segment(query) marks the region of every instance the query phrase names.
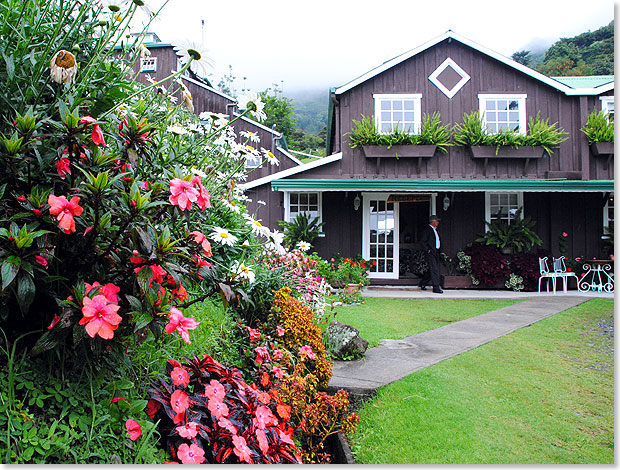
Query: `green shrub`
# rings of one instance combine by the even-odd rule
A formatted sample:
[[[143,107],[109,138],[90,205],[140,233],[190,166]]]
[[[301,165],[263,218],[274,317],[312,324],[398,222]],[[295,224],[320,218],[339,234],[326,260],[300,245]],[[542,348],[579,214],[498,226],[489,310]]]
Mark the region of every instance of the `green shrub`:
[[[586,135],[589,145],[598,142],[614,142],[614,120],[602,111],[596,112],[594,111],[588,115],[588,119],[586,125],[580,130]]]
[[[319,222],[319,217],[313,217],[303,212],[297,215],[290,223],[282,220],[278,221],[279,225],[283,228],[284,238],[285,245],[291,250],[297,247],[300,242],[305,242],[312,245],[321,232],[321,229],[325,222]]]
[[[497,247],[501,249],[506,248],[514,249],[517,252],[529,251],[535,246],[539,246],[543,243],[540,238],[533,230],[535,223],[530,217],[521,217],[522,208],[519,208],[514,217],[509,224],[502,219],[495,219],[490,222],[486,222],[488,229],[486,233],[476,239],[476,242],[483,243]]]

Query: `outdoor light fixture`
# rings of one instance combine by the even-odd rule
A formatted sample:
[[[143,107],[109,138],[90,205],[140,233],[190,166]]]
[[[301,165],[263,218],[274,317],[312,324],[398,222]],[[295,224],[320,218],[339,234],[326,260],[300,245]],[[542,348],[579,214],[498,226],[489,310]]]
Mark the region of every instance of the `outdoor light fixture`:
[[[444,198],[443,199],[443,210],[446,211],[447,211],[450,206],[450,199],[447,194],[446,194]]]
[[[359,195],[356,195],[356,196],[353,201],[354,210],[357,211],[359,210],[360,205],[361,201]]]

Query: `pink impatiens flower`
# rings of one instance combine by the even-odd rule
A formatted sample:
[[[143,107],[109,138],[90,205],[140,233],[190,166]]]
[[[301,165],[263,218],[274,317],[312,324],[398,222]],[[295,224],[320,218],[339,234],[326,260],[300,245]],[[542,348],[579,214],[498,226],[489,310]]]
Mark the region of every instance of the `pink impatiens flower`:
[[[302,358],[306,356],[311,360],[316,359],[316,356],[311,347],[307,345],[305,345],[299,349],[299,354]]]
[[[64,195],[58,197],[52,194],[48,198],[48,203],[50,207],[49,211],[51,215],[56,215],[60,226],[66,234],[69,234],[76,231],[74,217],[82,214],[83,208],[79,206],[80,197],[76,196],[72,197],[69,202]]]
[[[170,203],[174,205],[178,205],[183,212],[186,209],[191,210],[191,203],[196,202],[200,193],[194,186],[192,183],[178,178],[175,178],[170,181],[170,190],[171,194],[169,198]]]
[[[189,344],[191,344],[189,337],[189,331],[194,329],[200,324],[195,319],[190,317],[186,318],[184,317],[182,312],[175,307],[171,307],[169,317],[169,323],[165,327],[166,334],[170,334],[176,330],[184,341]]]
[[[172,394],[170,400],[172,409],[177,413],[183,413],[189,406],[189,398],[187,394],[181,390],[176,389]]]
[[[564,237],[568,237],[568,233],[567,232],[563,232],[562,235]]]
[[[117,294],[120,292],[120,288],[112,283],[107,283],[104,287],[96,280],[92,285],[88,283],[85,283],[86,290],[86,294],[90,294],[93,289],[102,287],[102,289],[99,289],[98,294],[104,295],[109,302],[114,303],[118,303],[118,298]]]
[[[192,178],[192,182],[196,187],[199,194],[196,201],[197,205],[203,210],[206,208],[211,208],[210,197],[206,189],[201,183],[201,176],[195,176]]]
[[[193,439],[198,433],[198,424],[195,422],[190,422],[183,426],[177,426],[175,429],[182,438],[189,439]]]
[[[182,367],[174,367],[170,374],[172,379],[175,386],[184,385],[188,385],[190,378],[189,373]]]
[[[229,412],[229,407],[220,401],[210,399],[208,402],[208,408],[212,415],[217,419],[228,416]]]
[[[194,241],[202,246],[205,256],[209,257],[213,256],[211,245],[204,234],[202,232],[198,231],[192,231],[191,233],[194,237]]]
[[[104,339],[112,339],[114,335],[114,331],[118,326],[122,319],[116,312],[121,308],[117,305],[109,302],[107,298],[103,295],[95,295],[92,299],[86,296],[83,299],[83,303],[82,312],[84,316],[79,323],[81,325],[86,325],[85,329],[88,335],[93,338],[97,335]]]
[[[259,406],[256,411],[255,416],[253,420],[255,426],[260,429],[264,429],[268,426],[272,424],[277,425],[277,420],[268,407],[264,406]]]
[[[64,179],[66,175],[71,174],[70,163],[69,159],[65,157],[63,157],[56,162],[56,170],[58,174],[63,179]]]
[[[276,332],[278,336],[279,337],[280,337],[284,336],[285,332],[284,328],[280,326],[277,326],[276,328]]]
[[[106,145],[101,127],[97,124],[95,124],[96,120],[89,116],[85,116],[79,119],[79,124],[89,125],[94,123],[91,135],[92,142],[97,145],[101,145],[105,147]]]
[[[136,440],[141,436],[142,432],[140,424],[136,421],[132,419],[127,419],[125,426],[128,432],[129,436],[132,441]]]
[[[200,464],[205,461],[204,454],[204,450],[195,444],[188,445],[185,442],[178,446],[177,455],[183,464]]]
[[[282,358],[282,352],[279,350],[277,349],[273,351],[273,355],[274,359],[278,360]]]
[[[260,341],[260,332],[259,332],[255,329],[248,327],[245,328],[248,330],[250,337],[251,344],[255,344],[259,339]]]
[[[257,355],[256,362],[257,364],[261,365],[263,361],[270,361],[270,356],[266,348],[264,347],[257,347],[256,346],[255,351]]]
[[[271,371],[276,377],[276,378],[280,379],[283,378],[284,374],[283,370],[279,367],[274,366]]]
[[[251,451],[247,444],[246,440],[242,436],[233,435],[232,438],[234,444],[234,448],[233,450],[235,454],[242,461],[252,464],[253,462],[251,458]]]
[[[209,399],[209,400],[213,400],[221,402],[223,401],[226,393],[224,386],[218,381],[214,379],[211,379],[210,384],[205,386],[205,393]]]

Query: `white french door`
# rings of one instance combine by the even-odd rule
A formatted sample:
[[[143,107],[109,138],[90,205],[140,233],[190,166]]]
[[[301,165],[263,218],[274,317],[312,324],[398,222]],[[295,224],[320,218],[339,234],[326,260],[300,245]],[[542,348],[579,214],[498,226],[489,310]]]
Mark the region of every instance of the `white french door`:
[[[370,269],[370,278],[398,279],[399,274],[399,203],[387,202],[389,193],[364,193],[363,198],[363,219],[362,254],[364,259],[377,262]]]

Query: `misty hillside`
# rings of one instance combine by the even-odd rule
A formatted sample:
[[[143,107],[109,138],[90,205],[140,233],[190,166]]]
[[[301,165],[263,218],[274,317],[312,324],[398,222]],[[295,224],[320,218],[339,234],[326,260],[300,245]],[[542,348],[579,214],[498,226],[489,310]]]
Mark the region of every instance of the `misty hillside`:
[[[327,124],[327,117],[329,94],[329,89],[321,89],[299,90],[286,93],[286,97],[292,100],[294,107],[294,119],[296,120],[297,126],[309,134],[316,135],[320,132],[321,128]]]

